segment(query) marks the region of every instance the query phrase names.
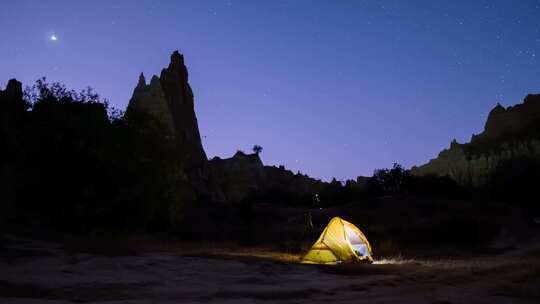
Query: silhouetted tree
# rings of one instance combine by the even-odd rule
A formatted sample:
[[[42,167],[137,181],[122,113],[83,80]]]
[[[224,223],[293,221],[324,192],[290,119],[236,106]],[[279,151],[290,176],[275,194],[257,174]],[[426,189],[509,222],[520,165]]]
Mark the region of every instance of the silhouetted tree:
[[[259,154],[263,151],[263,147],[259,145],[254,145],[252,149],[252,150],[255,154]]]
[[[394,163],[392,169],[375,169],[373,176],[374,181],[378,184],[383,191],[389,193],[394,193],[399,192],[405,189],[410,177],[410,172],[404,169],[400,164]]]
[[[16,186],[16,213],[32,222],[31,218],[40,217],[39,222],[48,222],[72,233],[86,233],[106,229],[125,231],[153,231],[171,229],[181,221],[183,206],[194,199],[194,194],[183,172],[175,146],[159,121],[144,113],[135,113],[128,118],[121,117],[118,112],[110,111],[108,104],[89,88],[78,93],[58,83],[48,84],[44,78],[39,80],[31,87],[27,88],[24,95],[31,107],[31,111],[20,111],[24,118],[18,128],[20,143],[11,147],[15,156],[8,161],[16,173],[10,178]]]

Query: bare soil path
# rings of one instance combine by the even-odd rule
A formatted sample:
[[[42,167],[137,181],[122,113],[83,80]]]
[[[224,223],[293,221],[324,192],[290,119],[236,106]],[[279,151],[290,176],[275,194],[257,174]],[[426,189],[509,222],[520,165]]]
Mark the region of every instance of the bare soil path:
[[[237,258],[193,257],[165,251],[122,256],[109,256],[94,254],[68,252],[59,244],[10,237],[0,245],[0,303],[9,304],[29,303],[33,304],[74,303],[302,303],[526,303],[534,303],[538,301],[540,281],[538,259],[529,257],[517,259],[504,258],[469,261],[419,261],[389,260],[373,265],[342,265],[335,267],[322,267],[279,262],[271,259],[247,259]]]

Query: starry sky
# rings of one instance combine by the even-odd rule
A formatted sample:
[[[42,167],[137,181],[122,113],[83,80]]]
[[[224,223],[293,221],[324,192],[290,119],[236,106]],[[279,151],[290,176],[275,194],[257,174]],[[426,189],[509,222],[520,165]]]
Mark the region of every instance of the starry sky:
[[[540,0],[504,0],[317,1],[292,0],[252,1],[229,0],[211,1],[60,1],[0,0],[0,86],[4,88],[9,78],[17,78],[27,85],[43,76],[78,90],[91,86],[116,108],[125,109],[141,71],[148,79],[168,64],[170,53],[177,49],[184,54],[195,96],[195,105],[204,146],[208,156],[230,157],[238,148],[248,152],[254,144],[262,145],[264,150],[261,156],[265,164],[280,165],[326,180],[354,178],[359,175],[371,175],[375,168],[390,167],[395,161],[407,167],[429,161],[455,137],[459,142],[467,142],[472,134],[482,131],[488,111],[498,102],[505,106],[519,103],[527,93],[540,93]]]

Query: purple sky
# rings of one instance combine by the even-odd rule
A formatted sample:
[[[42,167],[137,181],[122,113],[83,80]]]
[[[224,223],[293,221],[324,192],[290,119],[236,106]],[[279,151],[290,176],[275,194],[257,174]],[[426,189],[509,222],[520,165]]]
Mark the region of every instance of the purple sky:
[[[520,102],[526,93],[540,93],[540,1],[513,0],[503,1],[276,1],[8,1],[0,0],[0,86],[5,87],[8,78],[17,78],[27,85],[43,75],[77,90],[91,85],[116,108],[124,109],[141,72],[149,78],[168,63],[170,53],[177,49],[185,55],[195,96],[195,106],[207,156],[230,157],[238,148],[247,151],[255,144],[263,145],[262,159],[267,164],[279,165],[327,180],[333,177],[342,179],[371,174],[375,168],[388,167],[397,162],[409,167],[432,158],[454,138],[461,142],[468,141],[472,133],[480,132],[490,109],[498,102],[506,106]]]

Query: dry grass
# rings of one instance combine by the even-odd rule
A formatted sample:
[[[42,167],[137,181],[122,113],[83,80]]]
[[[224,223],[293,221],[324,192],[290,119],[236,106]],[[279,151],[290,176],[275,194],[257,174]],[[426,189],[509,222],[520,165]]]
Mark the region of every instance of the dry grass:
[[[63,246],[66,252],[73,254],[80,253],[109,256],[132,256],[152,252],[165,252],[185,256],[193,256],[211,258],[229,259],[247,262],[266,261],[270,261],[284,263],[296,263],[300,261],[301,255],[297,254],[279,251],[270,248],[238,246],[238,244],[227,242],[183,242],[172,240],[159,240],[143,238],[122,239],[118,240],[113,239],[107,240],[72,240],[64,242]]]
[[[269,261],[283,263],[300,263],[300,255],[288,253],[272,250],[274,249],[250,247],[252,248],[245,248],[233,246],[228,247],[226,246],[220,246],[222,247],[202,248],[200,247],[195,249],[182,251],[182,255],[191,256],[237,260],[244,262]]]

